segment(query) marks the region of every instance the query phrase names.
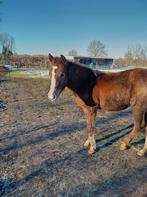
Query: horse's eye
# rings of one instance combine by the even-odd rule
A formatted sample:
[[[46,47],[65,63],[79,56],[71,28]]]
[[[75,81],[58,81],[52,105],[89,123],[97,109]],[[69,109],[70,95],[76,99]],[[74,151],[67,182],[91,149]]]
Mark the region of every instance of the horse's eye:
[[[64,73],[63,74],[62,72],[61,77],[64,77]]]

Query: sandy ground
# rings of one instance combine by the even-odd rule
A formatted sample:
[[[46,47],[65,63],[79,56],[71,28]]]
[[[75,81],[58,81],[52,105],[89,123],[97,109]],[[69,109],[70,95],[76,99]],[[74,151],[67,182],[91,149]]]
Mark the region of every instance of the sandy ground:
[[[87,155],[87,150],[83,148],[83,144],[86,138],[86,129],[85,118],[82,110],[76,105],[70,92],[66,90],[55,104],[48,103],[47,94],[49,87],[49,82],[45,79],[8,79],[4,77],[0,84],[0,196],[36,196],[40,197],[47,196],[51,197],[66,196],[84,196],[98,196],[105,197],[110,196],[114,197],[121,196],[143,197],[147,196],[147,157],[140,158],[131,149],[124,151],[119,150],[120,140],[131,131],[133,124],[132,116],[130,110],[126,110],[122,112],[114,113],[98,112],[97,119],[97,129],[96,133],[97,147],[96,153],[92,156]],[[137,148],[142,148],[144,141],[144,133],[140,133],[140,135],[134,144]]]

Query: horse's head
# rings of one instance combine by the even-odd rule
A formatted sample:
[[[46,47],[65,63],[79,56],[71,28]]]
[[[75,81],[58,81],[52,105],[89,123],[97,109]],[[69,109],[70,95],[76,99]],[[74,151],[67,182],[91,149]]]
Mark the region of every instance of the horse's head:
[[[68,63],[65,57],[62,54],[61,56],[57,58],[57,57],[54,58],[50,53],[49,55],[49,60],[52,66],[51,76],[51,80],[50,89],[48,93],[48,99],[52,101],[54,101],[58,98],[60,94],[67,84],[67,65]]]

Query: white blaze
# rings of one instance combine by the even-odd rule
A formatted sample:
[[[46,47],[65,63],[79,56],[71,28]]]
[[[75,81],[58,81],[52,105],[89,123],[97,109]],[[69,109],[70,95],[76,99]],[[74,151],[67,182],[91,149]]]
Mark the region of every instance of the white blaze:
[[[50,89],[48,93],[48,98],[52,100],[54,99],[54,95],[53,94],[55,89],[56,83],[55,75],[55,71],[57,68],[57,66],[53,66],[52,71],[51,78],[51,82]]]

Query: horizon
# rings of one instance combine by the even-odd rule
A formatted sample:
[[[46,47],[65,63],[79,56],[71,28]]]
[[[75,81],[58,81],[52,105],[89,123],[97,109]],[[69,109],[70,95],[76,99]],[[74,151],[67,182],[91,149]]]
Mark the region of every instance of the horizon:
[[[112,0],[111,2],[106,0],[91,0],[93,1],[85,0],[76,1],[66,0],[59,1],[59,0],[50,1],[52,0],[44,0],[40,1],[30,0],[23,1],[17,0],[12,1],[10,0],[5,0],[1,6],[2,20],[0,23],[1,32],[7,32],[15,38],[15,52],[21,55],[46,55],[50,53],[57,56],[61,54],[67,55],[70,50],[74,49],[78,52],[78,56],[88,56],[87,50],[89,43],[93,40],[99,40],[106,45],[106,49],[108,54],[108,58],[116,58],[123,57],[128,47],[139,44],[146,45],[147,41],[146,37],[147,33],[147,27],[146,22],[147,14],[146,9],[147,5],[147,1],[143,0],[138,1],[138,0],[131,1],[123,0],[125,1]]]

